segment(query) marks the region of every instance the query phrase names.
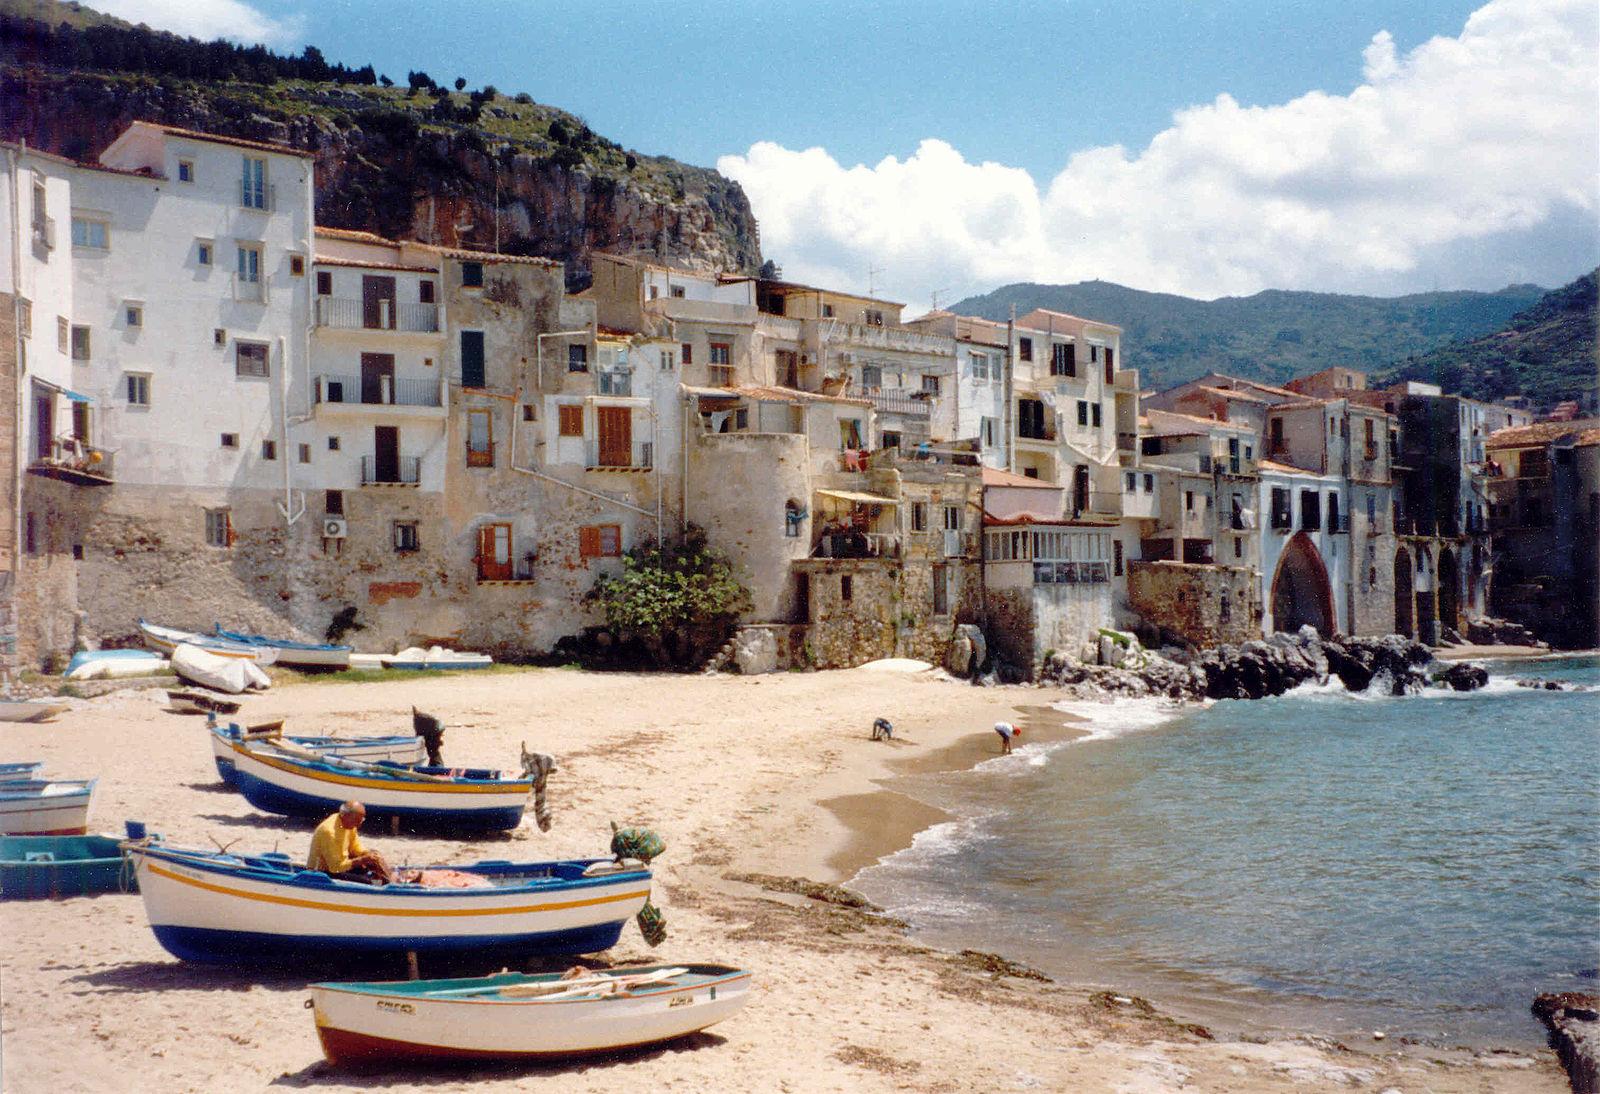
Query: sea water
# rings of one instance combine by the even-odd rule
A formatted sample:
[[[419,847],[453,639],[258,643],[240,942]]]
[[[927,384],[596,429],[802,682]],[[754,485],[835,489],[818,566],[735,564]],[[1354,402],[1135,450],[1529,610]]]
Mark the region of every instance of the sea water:
[[[1244,1027],[1311,1029],[1336,1034],[1375,1029],[1445,1043],[1528,1045],[1543,1039],[1528,1006],[1540,991],[1595,990],[1600,956],[1600,691],[1535,691],[1515,685],[1518,676],[1600,687],[1600,657],[1496,663],[1484,691],[1381,698],[1349,694],[1336,682],[1271,699],[1176,710],[1151,701],[1069,705],[1092,729],[1088,738],[1047,747],[1030,745],[961,773],[905,779],[898,788],[951,811],[958,819],[920,834],[912,847],[863,872],[854,884],[935,943],[997,951],[1062,978],[1151,995],[1180,1011],[1220,1014]]]

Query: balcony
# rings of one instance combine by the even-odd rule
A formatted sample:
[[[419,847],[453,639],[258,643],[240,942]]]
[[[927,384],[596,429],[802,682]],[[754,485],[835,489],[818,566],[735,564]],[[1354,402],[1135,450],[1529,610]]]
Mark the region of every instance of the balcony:
[[[345,416],[374,415],[382,417],[416,416],[439,417],[442,409],[442,388],[439,380],[426,378],[397,378],[386,375],[364,379],[355,374],[318,374],[313,379],[314,410],[320,416]]]
[[[926,334],[894,327],[854,323],[839,323],[835,322],[831,334],[827,339],[828,343],[865,348],[946,356],[954,356],[956,342],[947,336]],[[831,321],[821,320],[826,325]]]
[[[392,466],[381,466],[376,456],[361,456],[360,461],[361,485],[366,486],[418,486],[420,482],[420,457],[412,456],[400,456],[393,461]]]
[[[585,468],[594,471],[650,471],[653,467],[653,442],[643,442],[631,445],[627,452],[610,445],[603,446],[597,439],[586,440]]]
[[[374,301],[376,307],[368,308],[364,301],[348,298],[318,297],[315,302],[315,325],[325,329],[390,331],[404,333],[436,333],[440,331],[438,305],[434,303],[399,303],[386,299]]]
[[[235,301],[264,304],[268,299],[267,287],[265,280],[259,277],[252,280],[236,272],[232,276],[233,297]]]
[[[601,370],[596,377],[596,393],[603,396],[632,397],[632,368],[611,368]]]
[[[901,552],[901,544],[899,536],[893,534],[848,531],[822,534],[812,553],[812,558],[845,559],[899,559]]]
[[[880,413],[892,413],[910,417],[928,418],[930,414],[930,403],[928,398],[918,393],[899,391],[884,391],[853,386],[845,392],[849,397],[867,399]]]
[[[263,185],[241,179],[240,207],[246,209],[259,212],[271,213],[276,211],[276,185]]]
[[[51,442],[49,454],[36,457],[27,467],[30,473],[78,485],[96,486],[113,485],[115,452],[84,443],[71,436],[57,438]]]

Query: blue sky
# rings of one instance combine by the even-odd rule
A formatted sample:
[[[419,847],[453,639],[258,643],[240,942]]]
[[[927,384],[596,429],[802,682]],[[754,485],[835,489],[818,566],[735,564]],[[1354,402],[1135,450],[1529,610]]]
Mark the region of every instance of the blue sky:
[[[1344,0],[1340,2],[1067,2],[1047,4],[881,3],[564,4],[512,2],[382,4],[360,0],[101,0],[103,9],[188,33],[259,40],[288,51],[314,41],[330,59],[374,66],[401,81],[409,68],[520,92],[580,114],[597,130],[627,146],[717,168],[742,183],[761,222],[764,248],[792,276],[860,289],[870,264],[897,298],[917,302],[942,289],[947,299],[1017,280],[1071,281],[1094,278],[1208,298],[1274,287],[1381,293],[1566,281],[1597,261],[1600,12],[1592,0]]]

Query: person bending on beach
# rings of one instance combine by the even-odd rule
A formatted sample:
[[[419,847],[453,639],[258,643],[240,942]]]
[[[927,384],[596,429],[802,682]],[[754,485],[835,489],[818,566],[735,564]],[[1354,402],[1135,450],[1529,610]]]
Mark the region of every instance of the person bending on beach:
[[[392,880],[390,869],[380,854],[367,851],[361,844],[357,832],[366,815],[366,810],[360,802],[352,800],[341,804],[339,811],[322,821],[313,834],[307,865],[307,869],[323,871],[333,878],[372,884],[383,884]]]
[[[1020,735],[1021,729],[1010,723],[1001,721],[995,724],[994,729],[1001,739],[1001,754],[1010,754],[1012,750],[1013,738]]]

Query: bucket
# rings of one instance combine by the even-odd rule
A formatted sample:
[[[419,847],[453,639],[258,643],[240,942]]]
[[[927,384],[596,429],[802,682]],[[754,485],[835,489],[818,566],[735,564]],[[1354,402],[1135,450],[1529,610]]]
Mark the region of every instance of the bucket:
[[[142,840],[146,838],[147,834],[146,823],[139,821],[129,820],[125,822],[125,831],[127,840]]]

